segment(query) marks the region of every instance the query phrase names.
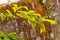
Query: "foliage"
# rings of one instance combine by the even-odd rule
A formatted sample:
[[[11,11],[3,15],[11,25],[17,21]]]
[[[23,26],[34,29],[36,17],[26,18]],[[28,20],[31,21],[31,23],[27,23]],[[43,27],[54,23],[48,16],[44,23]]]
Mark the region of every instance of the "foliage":
[[[0,18],[1,20],[5,20],[7,18],[15,18],[15,16],[8,10],[6,10],[6,13],[0,13]]]
[[[4,35],[4,33],[0,31],[0,40],[23,40],[22,37],[19,36],[15,33],[10,33],[6,35]]]
[[[29,10],[28,7],[24,6],[19,6],[15,4],[14,3],[12,8],[13,10],[16,14],[16,16],[15,15],[14,17],[13,13],[11,13],[7,8],[6,12],[8,13],[3,14],[2,12],[0,15],[2,20],[5,20],[7,18],[17,18],[15,17],[17,16],[21,17],[25,19],[27,19],[27,20],[32,26],[32,28],[36,28],[34,27],[36,26],[38,25],[40,28],[40,33],[44,32],[45,30],[45,26],[43,22],[47,22],[48,24],[48,22],[52,24],[56,24],[57,23],[53,20],[47,18],[46,16],[42,17],[39,13],[35,13],[33,10]],[[21,10],[22,8],[27,9],[25,11]]]

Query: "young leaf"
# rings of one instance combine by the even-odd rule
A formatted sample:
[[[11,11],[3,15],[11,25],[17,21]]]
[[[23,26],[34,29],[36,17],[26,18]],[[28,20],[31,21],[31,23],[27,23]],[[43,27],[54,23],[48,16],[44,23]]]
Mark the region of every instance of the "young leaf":
[[[6,10],[7,13],[5,15],[10,18],[14,18],[15,16],[8,10]]]
[[[18,9],[19,8],[17,4],[13,4],[12,10],[13,9],[15,13]]]
[[[0,16],[1,20],[5,20],[6,18],[6,16],[2,13],[0,13]]]
[[[30,15],[29,17],[27,13],[28,12],[20,11],[22,13],[17,13],[16,15],[23,18],[27,19],[31,19]]]
[[[56,21],[49,19],[42,19],[43,23],[44,21],[47,22],[48,22],[52,24],[57,24]]]
[[[35,27],[37,23],[35,20],[31,20],[30,22],[32,26],[32,28],[36,28]]]
[[[45,30],[45,25],[43,23],[39,22],[38,23],[39,27],[40,25],[40,33],[42,33],[47,30]]]
[[[21,6],[17,9],[22,9],[23,8],[27,10],[28,10],[28,7],[26,6]]]

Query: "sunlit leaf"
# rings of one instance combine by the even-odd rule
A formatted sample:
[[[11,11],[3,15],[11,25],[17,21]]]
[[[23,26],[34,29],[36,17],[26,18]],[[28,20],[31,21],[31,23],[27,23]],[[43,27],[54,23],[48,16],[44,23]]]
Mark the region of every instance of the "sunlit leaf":
[[[2,13],[0,13],[0,16],[1,20],[5,20],[6,18],[6,16]]]
[[[28,7],[24,6],[18,6],[17,4],[13,4],[13,8],[12,6],[13,11],[17,14],[14,15],[16,15],[15,17],[11,11],[7,9],[5,14],[1,13],[0,16],[1,19],[4,20],[7,18],[14,18],[21,17],[25,19],[27,19],[27,21],[31,24],[32,28],[35,28],[36,25],[40,26],[40,33],[42,33],[47,30],[45,30],[45,24],[44,26],[43,22],[47,22],[52,24],[56,24],[57,23],[53,20],[49,19],[47,19],[47,16],[44,16],[44,17],[39,14],[41,13],[36,13],[32,10],[29,10]],[[15,34],[8,34],[9,37],[15,40],[18,36]],[[24,11],[19,9],[24,9],[22,8],[27,9]],[[44,0],[43,0],[44,2],[46,1]],[[6,40],[6,36],[5,39]],[[8,38],[8,37],[7,36],[7,38]]]
[[[17,4],[13,4],[12,10],[13,9],[15,13],[18,9],[19,8]]]
[[[34,16],[32,17],[37,16],[41,17],[41,15],[37,13],[36,13],[32,10],[28,11],[28,15],[29,14]]]
[[[23,18],[28,19],[30,19],[30,16],[26,15],[28,14],[23,14],[17,13],[16,15]]]
[[[45,30],[45,25],[43,23],[39,22],[38,23],[39,27],[40,25],[40,33],[42,33],[47,30]]]
[[[57,24],[56,21],[49,19],[42,19],[42,21],[48,22],[52,24]]]
[[[35,27],[37,24],[36,20],[30,20],[30,22],[32,26],[32,28],[36,28]]]
[[[28,7],[26,6],[21,6],[17,9],[22,9],[23,8],[27,10],[28,10]]]
[[[12,18],[16,17],[8,10],[6,10],[7,12],[5,15],[8,17]]]
[[[33,15],[34,11],[33,10],[29,10],[28,13],[32,13]]]

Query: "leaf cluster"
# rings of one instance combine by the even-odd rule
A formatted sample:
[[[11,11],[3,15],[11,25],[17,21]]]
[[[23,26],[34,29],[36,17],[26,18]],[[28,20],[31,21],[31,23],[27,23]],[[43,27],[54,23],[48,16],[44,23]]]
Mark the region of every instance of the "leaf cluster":
[[[23,40],[23,38],[19,36],[15,33],[10,33],[6,35],[2,32],[0,30],[0,40]]]
[[[24,6],[18,6],[17,4],[13,4],[13,8],[12,6],[13,11],[17,14],[15,15],[17,16],[13,15],[13,13],[10,13],[12,12],[7,9],[5,14],[1,13],[0,14],[1,19],[4,20],[7,18],[16,18],[16,16],[24,18],[24,19],[28,19],[26,20],[31,24],[32,28],[34,28],[38,25],[40,28],[40,33],[45,32],[43,31],[47,31],[45,30],[45,26],[43,22],[46,22],[51,24],[55,24],[57,23],[53,20],[49,19],[48,18],[47,16],[43,16],[43,18],[39,13],[35,13],[33,10],[29,10],[28,7]],[[23,8],[25,9],[27,10],[23,10]]]

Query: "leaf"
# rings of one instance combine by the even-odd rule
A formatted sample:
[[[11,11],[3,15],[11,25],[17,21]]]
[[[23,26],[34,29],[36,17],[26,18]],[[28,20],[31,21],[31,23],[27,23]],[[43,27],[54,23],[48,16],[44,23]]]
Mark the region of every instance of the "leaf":
[[[19,8],[17,4],[13,4],[12,10],[13,9],[15,13],[18,9]]]
[[[2,40],[1,37],[0,40]]]
[[[11,39],[7,36],[4,36],[4,40],[9,40]]]
[[[30,22],[32,26],[32,28],[35,28],[36,24],[37,24],[36,21],[30,21]]]
[[[7,13],[5,15],[10,18],[15,18],[15,16],[8,10],[6,10]]]
[[[23,38],[19,36],[14,32],[15,33],[10,33],[9,32],[8,37],[14,40],[23,40]]]
[[[18,40],[23,40],[23,38],[22,37],[18,37]]]
[[[18,36],[16,33],[10,33],[9,32],[8,37],[14,40],[16,40]]]
[[[40,33],[42,33],[47,30],[45,30],[45,25],[43,23],[39,22],[38,23],[39,27],[40,25]]]
[[[29,17],[27,13],[17,13],[16,15],[20,17],[24,18],[28,20],[29,19],[31,19],[30,15]]]
[[[4,33],[0,31],[0,38],[3,37],[4,37]]]
[[[49,19],[42,19],[43,23],[44,21],[47,22],[48,22],[52,24],[57,24],[56,21]]]
[[[41,15],[37,13],[36,14],[33,10],[29,10],[28,13],[29,15],[33,15],[34,16],[32,17],[37,16],[41,17]]]
[[[26,13],[27,15],[27,12],[25,11],[18,11],[18,13]]]
[[[23,8],[27,10],[28,10],[28,7],[26,6],[21,6],[17,9],[22,9]]]
[[[5,20],[6,18],[6,16],[2,13],[0,13],[0,16],[1,20]]]
[[[35,12],[33,10],[29,10],[28,13],[30,14]]]
[[[18,5],[17,4],[13,4],[14,8],[18,9]]]

